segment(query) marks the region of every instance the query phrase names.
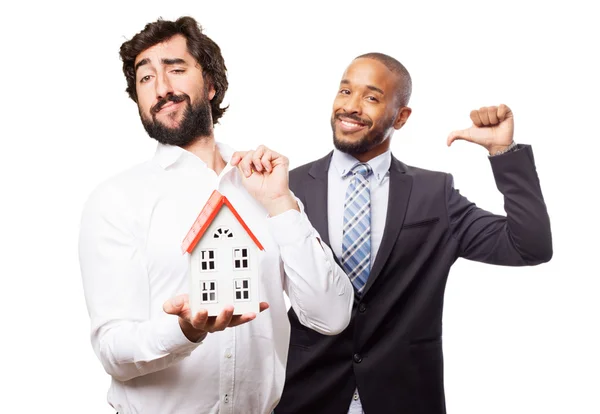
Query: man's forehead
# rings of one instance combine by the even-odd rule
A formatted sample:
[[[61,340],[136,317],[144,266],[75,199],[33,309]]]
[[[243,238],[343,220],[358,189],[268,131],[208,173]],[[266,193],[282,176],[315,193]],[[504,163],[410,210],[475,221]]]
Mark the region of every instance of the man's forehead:
[[[375,59],[369,58],[357,58],[348,66],[342,77],[342,83],[361,84],[365,84],[377,86],[385,90],[395,88],[396,84],[399,80],[399,75],[393,72],[384,64]]]
[[[394,74],[385,64],[375,59],[371,58],[357,58],[348,66],[344,74],[344,75],[351,74],[360,74],[372,76],[379,76],[386,77]]]
[[[162,42],[156,44],[144,50],[137,55],[134,64],[137,65],[140,61],[145,60],[149,63],[154,64],[159,64],[161,60],[166,58],[173,59],[177,58],[182,59],[191,64],[189,61],[191,57],[187,49],[187,43],[186,38],[180,35],[176,35]]]

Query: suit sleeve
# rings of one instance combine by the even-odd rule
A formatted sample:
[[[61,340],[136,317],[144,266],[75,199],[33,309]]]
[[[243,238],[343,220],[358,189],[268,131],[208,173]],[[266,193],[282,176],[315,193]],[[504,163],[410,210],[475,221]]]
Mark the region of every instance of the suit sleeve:
[[[517,266],[535,265],[549,261],[553,255],[550,222],[536,170],[531,145],[520,145],[516,151],[489,158],[498,190],[503,194],[506,216],[495,215],[478,207],[463,196],[454,188],[452,176],[446,178],[446,196],[450,230],[453,238],[458,242],[459,251],[457,256],[472,260],[496,265]]]

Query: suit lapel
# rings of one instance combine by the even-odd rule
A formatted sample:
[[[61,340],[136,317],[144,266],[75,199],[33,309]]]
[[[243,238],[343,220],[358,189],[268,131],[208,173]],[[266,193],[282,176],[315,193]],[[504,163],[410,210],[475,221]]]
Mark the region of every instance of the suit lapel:
[[[390,168],[389,189],[388,205],[387,212],[386,221],[381,243],[379,248],[368,279],[363,292],[363,298],[381,272],[391,253],[403,225],[409,201],[412,185],[412,177],[406,174],[406,166],[393,156]]]
[[[308,179],[305,195],[306,203],[306,212],[312,224],[319,234],[325,244],[330,245],[328,226],[328,207],[327,203],[328,195],[328,171],[332,153],[316,161],[309,170],[309,176],[312,177]]]

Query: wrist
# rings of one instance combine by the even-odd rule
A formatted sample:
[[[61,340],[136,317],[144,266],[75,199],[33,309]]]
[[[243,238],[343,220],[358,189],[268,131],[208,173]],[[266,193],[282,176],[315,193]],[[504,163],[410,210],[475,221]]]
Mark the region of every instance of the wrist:
[[[290,192],[287,194],[283,195],[270,200],[264,203],[264,207],[265,207],[270,217],[273,217],[292,209],[299,211],[299,207],[297,202]]]
[[[203,330],[196,329],[189,323],[183,319],[179,317],[179,324],[181,329],[183,333],[189,341],[193,343],[197,343],[203,341],[209,333]]]
[[[510,144],[506,145],[495,145],[491,147],[488,149],[489,153],[489,156],[495,156],[504,154],[513,150],[517,145],[513,140]]]

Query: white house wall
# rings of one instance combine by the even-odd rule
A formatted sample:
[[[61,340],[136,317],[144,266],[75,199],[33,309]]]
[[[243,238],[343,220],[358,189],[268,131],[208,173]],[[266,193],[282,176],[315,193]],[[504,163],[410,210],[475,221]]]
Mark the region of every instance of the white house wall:
[[[260,289],[259,282],[259,251],[255,244],[227,206],[223,206],[195,248],[190,256],[190,266],[191,278],[190,297],[194,314],[200,308],[208,309],[209,316],[217,316],[225,305],[234,305],[234,314],[240,314],[248,312],[254,312],[258,313],[260,300],[259,295]],[[201,304],[201,281],[210,281],[217,280],[217,291],[218,303],[206,304]],[[250,301],[235,301],[233,282],[239,278],[250,278]],[[248,248],[249,270],[234,270],[233,248],[244,248]],[[201,249],[213,249],[215,253],[215,261],[216,267],[215,271],[201,271]],[[233,234],[233,238],[223,237],[216,239],[212,236],[219,227],[229,228]]]

